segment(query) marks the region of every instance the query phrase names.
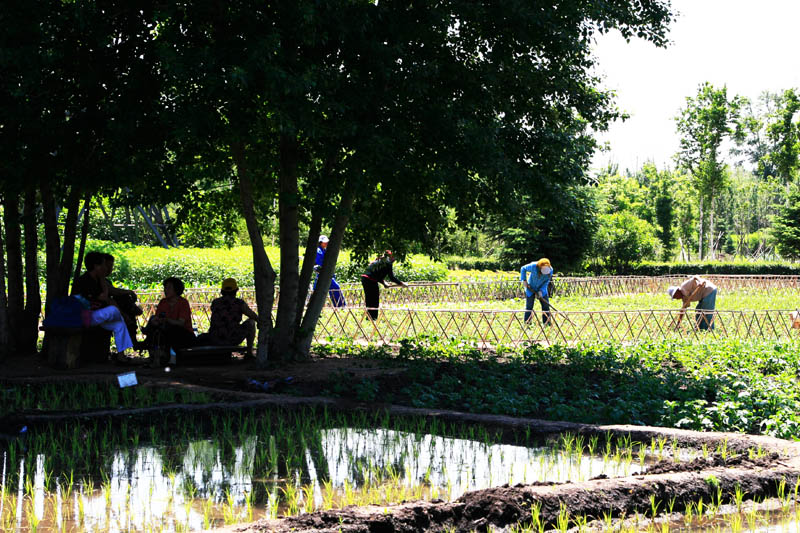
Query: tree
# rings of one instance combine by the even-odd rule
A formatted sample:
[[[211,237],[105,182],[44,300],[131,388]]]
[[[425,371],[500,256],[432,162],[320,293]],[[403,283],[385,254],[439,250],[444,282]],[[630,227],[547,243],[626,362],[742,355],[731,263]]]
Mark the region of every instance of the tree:
[[[800,110],[800,99],[793,88],[785,91],[778,100],[778,106],[774,119],[767,127],[767,136],[772,142],[774,149],[764,157],[775,167],[775,175],[785,184],[793,182],[797,177],[800,164],[800,121],[795,121],[794,117]]]
[[[781,209],[778,215],[774,217],[773,225],[771,229],[771,236],[775,242],[779,253],[783,257],[796,260],[800,258],[800,185],[795,184],[792,188],[785,205]]]
[[[741,137],[741,130],[734,128],[743,101],[740,97],[728,98],[726,86],[718,89],[707,82],[700,85],[696,97],[686,97],[686,105],[675,119],[680,137],[680,148],[676,157],[679,164],[691,173],[699,198],[699,210],[698,255],[703,259],[704,217],[707,211],[709,222],[708,226],[709,252],[713,258],[715,233],[714,220],[714,200],[725,185],[727,173],[721,151],[723,141],[733,136]]]
[[[580,267],[582,261],[591,249],[592,240],[597,228],[597,209],[593,192],[588,186],[575,186],[562,189],[557,198],[534,198],[529,195],[523,195],[519,205],[526,207],[520,210],[510,209],[501,216],[495,217],[489,230],[501,241],[499,256],[508,268],[514,269],[542,257],[548,257],[560,272],[567,272]]]
[[[652,225],[630,213],[625,212],[621,213],[607,214],[599,216],[599,228],[596,234],[593,254],[595,258],[601,260],[606,269],[615,273],[624,273],[632,265],[655,257],[656,241]]]
[[[293,2],[205,1],[163,7],[155,27],[167,100],[185,120],[174,150],[231,166],[230,178],[239,187],[241,208],[253,246],[259,324],[258,361],[306,356],[341,246],[345,238],[363,258],[378,245],[435,239],[452,211],[464,227],[506,206],[506,199],[525,187],[543,189],[572,184],[582,176],[595,146],[590,130],[603,130],[617,115],[609,94],[596,89],[597,80],[589,74],[593,61],[590,50],[594,32],[618,28],[627,39],[635,35],[664,46],[666,28],[671,19],[667,1],[600,3],[584,0],[562,3],[506,2],[501,9],[487,3]],[[268,206],[277,198],[281,255],[280,299],[274,322],[271,316],[275,271],[264,251],[255,197]],[[317,236],[323,224],[331,229],[330,241],[315,293],[304,308]],[[309,222],[301,268],[298,251],[300,219]]]
[[[95,192],[149,179],[165,158],[163,139],[167,130],[159,120],[159,113],[164,107],[152,59],[152,6],[146,3],[134,6],[121,2],[62,2],[55,0],[35,0],[7,5],[0,15],[5,30],[0,38],[0,95],[5,103],[0,110],[0,177],[0,189],[4,210],[9,276],[7,302],[17,323],[9,340],[12,349],[28,351],[36,347],[40,306],[36,246],[38,242],[37,220],[43,222],[46,257],[46,310],[53,299],[67,294],[73,275],[73,261],[81,200],[87,201]],[[24,229],[24,269],[20,233],[20,220]]]

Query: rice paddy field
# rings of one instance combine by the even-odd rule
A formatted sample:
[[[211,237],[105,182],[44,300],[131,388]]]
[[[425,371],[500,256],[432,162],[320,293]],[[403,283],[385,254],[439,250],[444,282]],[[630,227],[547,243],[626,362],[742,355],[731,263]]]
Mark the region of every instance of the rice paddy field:
[[[637,443],[629,437],[561,435],[543,441],[524,431],[511,435],[481,427],[466,427],[418,418],[391,419],[379,413],[351,416],[324,410],[294,412],[277,410],[265,412],[220,413],[212,417],[166,417],[149,422],[145,434],[141,419],[72,424],[49,424],[29,428],[25,435],[11,441],[3,451],[3,481],[0,505],[0,527],[5,531],[189,531],[268,517],[287,516],[354,505],[388,505],[407,500],[454,499],[471,490],[516,483],[583,481],[596,476],[618,477],[639,473],[659,460],[686,461],[725,450],[686,450],[665,438]],[[765,454],[763,450],[753,449],[748,452],[753,458]]]

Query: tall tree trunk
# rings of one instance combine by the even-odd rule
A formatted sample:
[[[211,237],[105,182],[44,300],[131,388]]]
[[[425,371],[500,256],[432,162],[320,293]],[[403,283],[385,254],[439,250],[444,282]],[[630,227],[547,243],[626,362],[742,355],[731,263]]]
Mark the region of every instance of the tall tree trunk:
[[[37,202],[35,185],[31,184],[26,188],[23,216],[25,243],[25,278],[26,292],[24,316],[24,321],[20,330],[20,352],[25,353],[35,353],[37,349],[39,319],[41,312],[41,301],[38,264],[38,227],[36,213]]]
[[[294,347],[295,352],[301,355],[308,356],[310,352],[314,332],[327,296],[328,291],[340,250],[345,230],[350,218],[355,195],[352,189],[345,187],[345,191],[341,199],[324,259],[317,283],[317,288],[312,295],[301,324]]]
[[[76,282],[81,273],[90,223],[90,215],[91,193],[87,192],[85,197],[83,210],[84,216],[81,230],[79,250],[74,271],[73,284]]]
[[[59,268],[59,278],[60,284],[58,296],[66,296],[69,292],[70,284],[72,280],[72,272],[74,260],[75,244],[77,233],[77,223],[80,204],[81,192],[78,187],[72,186],[69,193],[67,203],[67,214],[65,220],[63,235],[63,243],[61,253],[61,258]]]
[[[698,244],[698,260],[702,261],[703,257],[703,250],[704,236],[703,232],[704,214],[704,198],[702,194],[700,195],[699,212],[699,226],[698,233],[699,231]]]
[[[276,358],[284,360],[294,358],[295,354],[291,353],[295,331],[295,318],[298,304],[297,300],[299,281],[298,263],[299,231],[298,223],[299,203],[299,195],[297,175],[298,153],[298,145],[296,139],[282,134],[279,144],[279,210],[280,282],[280,293],[271,350]]]
[[[270,353],[270,345],[272,334],[272,308],[274,301],[274,288],[276,275],[267,255],[255,212],[253,187],[244,155],[244,146],[238,142],[230,147],[237,169],[241,205],[252,246],[253,253],[255,290],[258,309],[258,341],[256,355],[257,365],[262,368],[266,366]]]
[[[715,258],[715,238],[714,215],[714,208],[713,195],[709,199],[709,225],[708,230],[709,248],[708,248],[710,260],[713,261]]]
[[[20,229],[20,198],[18,190],[7,190],[3,200],[4,212],[5,240],[5,248],[7,260],[6,268],[7,284],[7,317],[9,329],[8,336],[8,343],[14,351],[18,350],[19,334],[24,308],[24,293],[22,247]]]
[[[8,309],[7,305],[6,286],[5,249],[2,229],[0,229],[0,361],[4,360],[11,351],[9,335]]]
[[[60,238],[58,230],[57,218],[55,200],[50,185],[47,180],[43,180],[40,186],[42,204],[44,217],[46,273],[46,292],[45,315],[46,317],[49,311],[49,302],[58,295],[60,283],[58,279],[60,258]]]
[[[309,226],[309,230],[301,269],[299,277],[299,283],[297,301],[297,309],[295,319],[295,328],[298,329],[301,325],[305,304],[314,270],[316,259],[316,251],[318,244],[318,237],[320,233],[322,217],[320,211],[316,210],[313,214]]]

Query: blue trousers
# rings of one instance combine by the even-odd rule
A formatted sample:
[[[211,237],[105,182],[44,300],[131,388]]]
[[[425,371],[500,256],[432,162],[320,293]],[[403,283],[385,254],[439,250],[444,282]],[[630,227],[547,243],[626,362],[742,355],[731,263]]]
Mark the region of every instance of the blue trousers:
[[[329,294],[333,307],[346,307],[346,302],[342,292],[340,286],[336,280],[332,278],[330,287]],[[318,275],[314,282],[313,289],[316,290]]]
[[[695,319],[699,330],[714,330],[714,314],[717,293],[717,289],[714,289],[710,294],[699,301],[695,309]]]
[[[537,299],[536,295],[531,296],[526,296],[526,305],[525,310],[524,319],[526,323],[530,321],[534,304]],[[543,312],[542,321],[545,326],[550,322],[551,319],[549,301],[547,298],[543,298],[540,300]]]

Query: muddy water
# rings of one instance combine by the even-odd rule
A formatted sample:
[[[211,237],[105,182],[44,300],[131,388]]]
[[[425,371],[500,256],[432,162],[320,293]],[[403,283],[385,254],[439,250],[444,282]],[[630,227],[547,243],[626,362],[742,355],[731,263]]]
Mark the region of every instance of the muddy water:
[[[9,465],[4,455],[2,500],[0,504],[0,531],[94,531],[111,532],[134,531],[189,531],[314,509],[337,507],[348,504],[387,503],[394,500],[438,497],[452,500],[467,491],[510,483],[582,481],[602,474],[610,477],[630,475],[641,471],[635,459],[591,457],[549,447],[526,447],[379,429],[334,428],[320,431],[318,452],[305,448],[304,468],[287,471],[279,467],[268,472],[254,472],[256,450],[275,444],[268,439],[252,435],[229,447],[209,440],[194,441],[182,449],[182,457],[174,458],[175,449],[139,446],[113,452],[94,478],[70,481],[63,477],[55,479],[45,468],[49,458],[39,455],[34,463]],[[18,469],[20,482],[13,487],[5,486],[7,470]]]

